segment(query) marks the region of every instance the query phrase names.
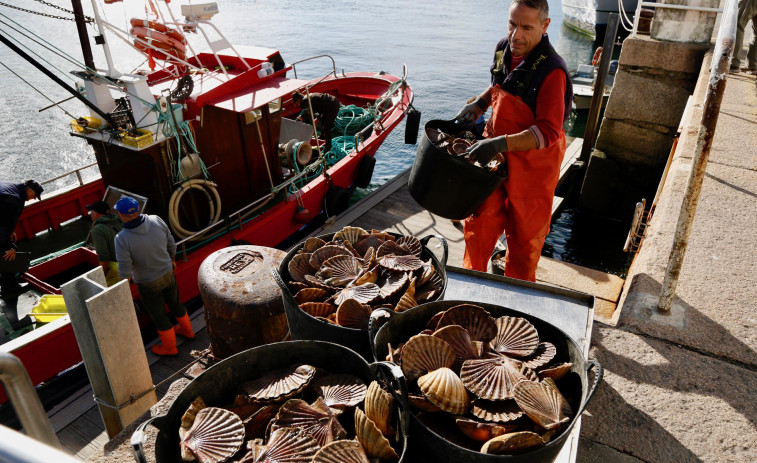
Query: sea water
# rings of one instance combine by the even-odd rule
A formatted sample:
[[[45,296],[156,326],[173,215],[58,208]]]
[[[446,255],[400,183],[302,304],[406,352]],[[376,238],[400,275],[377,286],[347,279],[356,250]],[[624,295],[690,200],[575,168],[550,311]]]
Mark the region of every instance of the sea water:
[[[212,20],[232,44],[253,45],[278,49],[287,64],[321,54],[333,56],[338,71],[384,71],[399,76],[407,66],[407,78],[415,94],[413,106],[422,112],[421,125],[430,119],[452,119],[468,98],[483,92],[489,83],[489,70],[495,45],[507,32],[509,2],[493,0],[466,2],[451,0],[382,1],[348,0],[279,0],[273,1],[217,0],[220,11]],[[84,140],[68,135],[70,119],[89,114],[83,104],[75,100],[59,104],[68,114],[57,107],[39,112],[42,108],[71,95],[0,43],[0,62],[20,76],[0,65],[0,178],[10,180],[36,179],[42,181],[95,162],[94,153]],[[19,37],[14,21],[36,33],[51,46],[62,50],[62,57],[34,44],[33,50],[46,60],[46,65],[71,86],[79,79],[69,73],[82,58],[74,23],[30,14],[0,6],[0,27],[4,34]],[[593,39],[574,32],[563,25],[560,0],[549,0],[551,22],[548,31],[552,44],[571,69],[590,61],[594,46]],[[389,136],[376,154],[377,161],[370,189],[374,189],[412,165],[417,146],[404,144],[404,127],[403,123]],[[115,26],[127,30],[130,17],[145,17],[144,2],[126,1],[102,6],[103,17]],[[116,69],[129,73],[143,62],[143,57],[109,35]],[[331,61],[325,57],[297,65],[299,77],[310,78],[324,75],[331,70]],[[56,15],[66,14],[31,0],[17,0],[13,5]],[[96,63],[99,68],[107,68],[102,49],[91,40]],[[75,182],[76,178],[72,176],[47,187],[53,189]],[[97,175],[96,167],[83,171],[85,179]],[[190,43],[204,43],[200,37],[189,34]],[[178,18],[180,1],[171,2]],[[90,2],[84,2],[85,14],[91,14]],[[56,0],[56,4],[68,8],[69,2]],[[557,239],[565,241],[566,236],[563,232]],[[87,28],[94,37],[94,25]]]

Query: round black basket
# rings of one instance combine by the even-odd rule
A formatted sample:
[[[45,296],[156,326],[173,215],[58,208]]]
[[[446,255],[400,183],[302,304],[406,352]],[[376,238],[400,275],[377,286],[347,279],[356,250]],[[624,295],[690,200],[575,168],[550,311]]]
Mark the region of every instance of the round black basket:
[[[426,129],[437,129],[449,134],[460,133],[464,128],[452,121],[432,120],[425,124],[408,182],[409,192],[416,202],[432,213],[448,219],[460,220],[472,215],[483,202],[503,181],[504,177],[485,169],[471,164],[464,159],[450,155],[447,151],[437,148],[428,138]],[[506,169],[502,169],[505,176]]]

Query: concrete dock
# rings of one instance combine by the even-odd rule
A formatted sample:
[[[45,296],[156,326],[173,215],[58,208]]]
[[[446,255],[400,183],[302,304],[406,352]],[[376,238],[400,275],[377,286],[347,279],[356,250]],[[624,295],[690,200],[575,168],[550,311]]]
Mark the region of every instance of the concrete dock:
[[[757,281],[757,86],[754,75],[729,74],[702,190],[672,310],[669,314],[661,314],[656,309],[699,130],[706,87],[700,79],[663,191],[639,253],[630,270],[620,304],[611,324],[594,324],[591,355],[605,366],[605,380],[584,415],[579,461],[718,462],[757,462]],[[709,69],[709,56],[702,67]]]

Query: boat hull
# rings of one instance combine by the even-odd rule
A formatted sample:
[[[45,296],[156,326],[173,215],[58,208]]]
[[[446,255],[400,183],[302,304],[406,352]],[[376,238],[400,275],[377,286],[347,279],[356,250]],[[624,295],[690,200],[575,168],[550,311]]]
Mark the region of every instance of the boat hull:
[[[563,22],[565,25],[581,33],[594,37],[596,36],[598,30],[606,27],[610,13],[619,13],[618,0],[562,0]],[[623,9],[628,17],[633,20],[638,0],[622,0]]]

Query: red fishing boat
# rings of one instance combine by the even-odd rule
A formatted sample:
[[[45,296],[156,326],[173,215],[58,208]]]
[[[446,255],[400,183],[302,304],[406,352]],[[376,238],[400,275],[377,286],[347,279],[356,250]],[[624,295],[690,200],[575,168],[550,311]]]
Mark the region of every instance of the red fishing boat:
[[[298,77],[309,58],[288,65],[277,50],[255,47],[232,47],[209,20],[218,11],[214,4],[182,7],[183,20],[177,20],[169,10],[154,17],[132,19],[130,31],[120,30],[96,16],[100,32],[111,32],[145,55],[149,69],[128,74],[115,73],[106,43],[107,70],[95,70],[85,35],[83,45],[86,68],[76,74],[84,83],[83,89],[67,88],[89,108],[81,117],[71,122],[71,134],[85,139],[94,151],[101,178],[66,190],[45,194],[42,201],[30,203],[22,213],[16,231],[21,249],[35,250],[35,243],[44,241],[48,231],[74,226],[88,216],[84,206],[100,199],[112,204],[123,194],[138,198],[146,213],[159,215],[170,224],[178,243],[176,276],[184,302],[198,298],[197,272],[202,261],[212,252],[238,242],[275,247],[316,219],[332,216],[345,207],[354,186],[365,187],[370,181],[376,150],[411,108],[413,93],[405,78],[380,72],[337,72],[333,59],[326,55],[314,57],[329,62],[331,72],[313,79]],[[21,358],[35,386],[82,362],[67,315],[3,344],[2,349]],[[38,253],[32,266],[19,277],[34,295],[60,294],[60,284],[98,266],[95,252],[84,243],[44,257]],[[337,134],[330,151],[325,151],[325,135],[315,120],[307,124],[296,120],[301,108],[291,103],[294,91],[306,95],[302,105],[311,104],[310,94],[323,92],[337,97],[342,107],[331,135]],[[185,37],[194,32],[208,40],[203,51]],[[26,54],[0,35],[3,42],[22,56]],[[43,73],[46,69],[27,56]],[[87,229],[77,240],[84,242]],[[221,39],[207,39],[211,33]]]

